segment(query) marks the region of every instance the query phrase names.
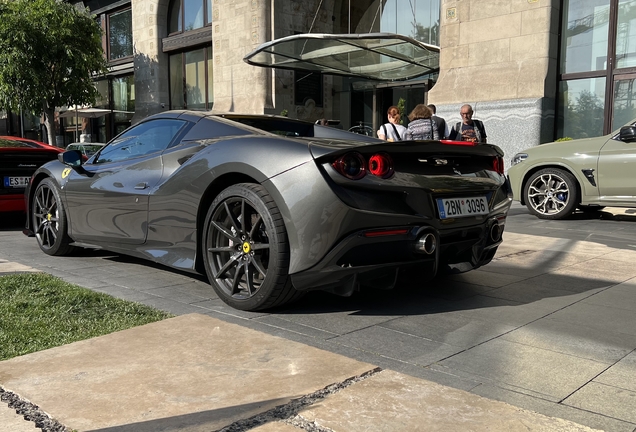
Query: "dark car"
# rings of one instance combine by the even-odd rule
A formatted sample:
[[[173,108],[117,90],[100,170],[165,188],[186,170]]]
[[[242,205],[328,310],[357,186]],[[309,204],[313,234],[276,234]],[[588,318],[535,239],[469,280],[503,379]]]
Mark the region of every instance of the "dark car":
[[[0,178],[2,182],[0,186],[0,212],[25,212],[25,206],[24,191],[36,169],[48,161],[55,160],[63,150],[39,141],[9,136],[0,136]]]
[[[65,255],[77,247],[98,248],[145,258],[180,270],[205,273],[218,296],[231,306],[244,310],[264,309],[288,303],[308,290],[325,290],[347,296],[360,287],[393,288],[399,276],[408,270],[420,280],[433,277],[441,267],[464,271],[490,263],[500,242],[512,197],[503,174],[502,151],[497,146],[433,141],[390,143],[325,126],[281,117],[178,111],[153,115],[122,133],[84,163],[77,151],[68,152],[38,170],[26,192],[31,211],[26,234],[34,234],[41,249],[49,255]]]

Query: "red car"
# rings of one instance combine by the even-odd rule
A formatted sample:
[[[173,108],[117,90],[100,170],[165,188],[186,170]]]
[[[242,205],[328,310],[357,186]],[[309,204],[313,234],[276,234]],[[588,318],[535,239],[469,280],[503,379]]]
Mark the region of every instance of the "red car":
[[[56,158],[64,150],[45,143],[33,140],[10,136],[0,136],[0,212],[25,212],[25,206],[24,191],[36,169],[45,163]]]

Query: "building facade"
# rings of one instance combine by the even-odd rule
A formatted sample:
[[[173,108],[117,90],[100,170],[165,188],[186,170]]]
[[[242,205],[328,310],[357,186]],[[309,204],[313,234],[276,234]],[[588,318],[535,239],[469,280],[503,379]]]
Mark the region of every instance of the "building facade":
[[[314,121],[323,117],[339,122],[339,127],[375,131],[385,120],[386,109],[391,105],[403,105],[405,115],[418,103],[434,103],[449,125],[460,121],[460,105],[470,103],[486,127],[490,143],[500,145],[509,157],[521,149],[563,137],[579,138],[605,135],[635,117],[633,86],[636,75],[636,0],[355,0],[112,0],[86,0],[80,4],[88,6],[104,30],[104,50],[110,63],[110,74],[95,82],[102,96],[95,106],[113,110],[112,114],[88,121],[88,129],[93,141],[105,141],[148,115],[170,109],[188,109],[277,114]],[[242,58],[265,42],[302,33],[371,33],[376,32],[398,33],[440,47],[439,72],[404,81],[380,82],[361,78],[319,74],[311,71],[272,69],[248,65]],[[75,129],[71,118],[60,128],[70,136]]]

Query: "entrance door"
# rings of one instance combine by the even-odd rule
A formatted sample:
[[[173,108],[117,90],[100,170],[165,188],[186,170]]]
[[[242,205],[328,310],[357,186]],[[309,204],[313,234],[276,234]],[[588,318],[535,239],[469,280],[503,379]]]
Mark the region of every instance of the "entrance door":
[[[419,104],[426,103],[427,99],[427,88],[424,84],[419,86],[397,87],[386,87],[377,89],[378,101],[377,106],[378,110],[377,115],[379,126],[387,122],[387,112],[389,107],[396,106],[401,109],[401,124],[406,127],[409,122],[408,117],[409,113]]]
[[[387,111],[390,106],[398,106],[401,110],[402,114],[401,123],[406,127],[409,121],[407,116],[418,104],[427,103],[427,92],[432,86],[432,79],[427,79],[400,85],[394,84],[381,84],[371,88],[367,87],[352,91],[351,95],[350,112],[351,126],[355,132],[375,135],[381,125],[387,122]]]

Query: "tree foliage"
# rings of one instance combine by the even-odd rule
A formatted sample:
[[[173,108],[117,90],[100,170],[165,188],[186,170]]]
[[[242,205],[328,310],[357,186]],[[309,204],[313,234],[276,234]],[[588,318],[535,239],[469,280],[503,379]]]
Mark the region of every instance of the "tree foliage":
[[[562,105],[568,108],[563,111],[565,129],[560,131],[562,135],[574,138],[574,139],[595,137],[603,134],[604,112],[604,103],[596,94],[588,90],[583,90],[572,100],[567,93],[563,94],[564,101],[567,101]]]
[[[106,61],[103,53],[101,28],[88,11],[59,0],[12,0],[0,3],[0,107],[16,110],[20,109],[38,114],[44,111],[50,142],[54,138],[53,121],[55,106],[93,104],[98,93],[92,81],[95,74],[103,74],[106,70]]]

